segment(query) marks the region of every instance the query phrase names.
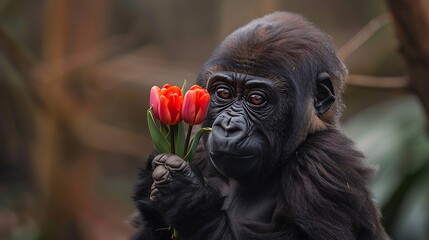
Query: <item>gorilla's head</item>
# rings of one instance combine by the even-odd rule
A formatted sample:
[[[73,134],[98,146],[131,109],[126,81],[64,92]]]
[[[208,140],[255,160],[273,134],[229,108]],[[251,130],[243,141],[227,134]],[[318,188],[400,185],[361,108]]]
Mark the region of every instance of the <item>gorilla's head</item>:
[[[224,175],[242,181],[263,178],[286,162],[289,157],[293,157],[299,146],[308,135],[324,129],[336,128],[343,106],[340,97],[347,72],[328,36],[297,14],[278,12],[253,21],[229,35],[214,52],[199,74],[197,82],[208,89],[211,94],[211,101],[208,116],[204,124],[214,129],[205,141],[212,163]]]

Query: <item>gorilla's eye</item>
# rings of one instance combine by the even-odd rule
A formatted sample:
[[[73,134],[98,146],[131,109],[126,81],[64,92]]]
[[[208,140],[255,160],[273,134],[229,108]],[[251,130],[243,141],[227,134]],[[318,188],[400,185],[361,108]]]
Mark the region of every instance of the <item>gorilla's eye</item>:
[[[253,93],[255,94],[250,94],[247,100],[249,102],[252,104],[256,105],[260,105],[266,102],[266,101],[265,97],[259,94],[257,94]]]
[[[216,95],[221,98],[224,99],[228,99],[232,97],[231,94],[230,90],[227,88],[223,87],[219,87],[216,91]]]

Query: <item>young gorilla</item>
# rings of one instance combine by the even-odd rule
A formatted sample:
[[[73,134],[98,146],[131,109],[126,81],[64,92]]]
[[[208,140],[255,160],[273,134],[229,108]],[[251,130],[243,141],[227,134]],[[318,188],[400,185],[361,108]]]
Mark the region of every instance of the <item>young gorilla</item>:
[[[275,239],[366,239],[388,239],[380,222],[380,215],[372,200],[367,186],[372,170],[365,164],[363,155],[355,149],[352,142],[340,132],[338,121],[343,105],[340,96],[347,73],[329,38],[317,28],[298,15],[278,12],[250,22],[227,37],[204,66],[198,77],[197,83],[207,88],[212,95],[208,115],[203,125],[212,127],[213,131],[200,144],[197,155],[190,165],[177,156],[170,154],[160,154],[150,158],[147,168],[141,171],[135,190],[134,197],[140,216],[137,222],[140,229],[132,239],[170,239],[171,235],[167,226],[173,226],[184,240]]]

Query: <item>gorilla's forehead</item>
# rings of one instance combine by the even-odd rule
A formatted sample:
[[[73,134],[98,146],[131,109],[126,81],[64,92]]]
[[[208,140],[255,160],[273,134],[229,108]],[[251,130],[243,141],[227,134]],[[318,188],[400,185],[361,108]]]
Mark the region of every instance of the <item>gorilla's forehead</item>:
[[[252,61],[251,64],[249,59],[247,64],[243,64],[243,61],[236,61],[233,59],[220,58],[218,59],[213,59],[210,63],[205,66],[206,70],[207,76],[206,80],[210,80],[217,76],[221,77],[223,76],[232,80],[238,80],[246,82],[252,80],[260,79],[264,79],[268,82],[274,87],[280,90],[290,88],[293,83],[291,77],[293,71],[296,71],[296,67],[292,66],[286,68],[282,67],[271,66],[267,63],[257,63],[260,61]],[[247,59],[244,55],[242,59]]]
[[[309,74],[317,75],[318,67],[330,62],[336,55],[332,44],[327,36],[317,28],[299,16],[279,13],[264,18],[258,19],[230,34],[218,47],[210,60],[216,65],[222,65],[227,69],[236,69],[240,72],[264,74],[284,77],[287,76]]]
[[[213,81],[221,80],[230,83],[231,85],[235,85],[252,86],[257,87],[261,85],[267,85],[271,87],[276,87],[275,83],[269,78],[250,74],[242,72],[232,71],[220,71],[212,74],[208,81],[209,86]]]

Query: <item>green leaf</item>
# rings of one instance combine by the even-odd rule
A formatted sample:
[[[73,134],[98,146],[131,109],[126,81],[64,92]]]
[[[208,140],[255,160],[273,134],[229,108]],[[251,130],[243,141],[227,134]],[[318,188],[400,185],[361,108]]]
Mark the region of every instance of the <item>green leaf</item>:
[[[162,135],[165,136],[165,139],[168,139],[169,131],[169,127],[165,124],[161,123],[159,128]]]
[[[184,126],[184,122],[182,121],[176,125],[175,130],[176,131],[174,135],[175,139],[175,154],[183,158],[184,156],[184,149],[185,139]]]
[[[147,112],[147,118],[149,131],[153,142],[159,154],[160,153],[168,153],[170,148],[170,144],[157,126],[154,119],[151,107]]]
[[[207,128],[202,128],[196,133],[194,137],[191,141],[189,149],[185,157],[184,156],[184,160],[190,162],[193,158],[194,155],[199,141],[202,135],[206,132],[210,132],[212,129],[213,128],[205,127]]]
[[[174,228],[173,229],[172,239],[174,240],[178,240],[179,239],[179,235],[176,229]]]

